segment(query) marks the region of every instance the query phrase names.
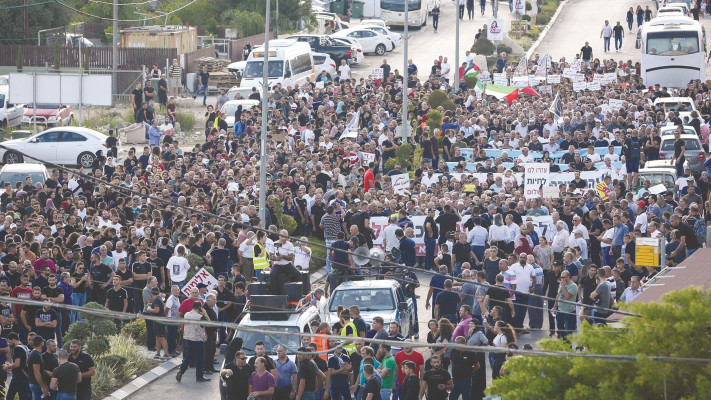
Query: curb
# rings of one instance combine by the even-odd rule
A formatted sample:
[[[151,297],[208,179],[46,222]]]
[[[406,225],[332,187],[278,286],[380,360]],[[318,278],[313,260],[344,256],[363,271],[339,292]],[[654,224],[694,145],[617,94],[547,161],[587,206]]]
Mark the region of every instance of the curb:
[[[110,394],[103,399],[106,400],[123,400],[134,394],[156,380],[164,376],[176,368],[179,367],[182,362],[182,357],[176,357],[159,365]],[[311,282],[313,283],[322,279],[327,275],[325,266],[311,275]]]
[[[528,50],[525,55],[527,59],[531,59],[530,58],[546,36],[551,27],[567,4],[568,4],[573,0],[565,0],[561,2],[561,3],[554,14],[549,22],[544,28],[539,35],[539,37]]]
[[[104,398],[104,400],[123,400],[127,398],[154,381],[162,377],[180,365],[181,359],[177,357],[165,362],[142,375]]]

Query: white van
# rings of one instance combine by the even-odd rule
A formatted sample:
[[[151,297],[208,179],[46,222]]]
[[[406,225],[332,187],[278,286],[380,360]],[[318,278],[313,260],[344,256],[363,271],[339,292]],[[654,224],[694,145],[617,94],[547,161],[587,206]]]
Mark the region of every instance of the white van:
[[[5,85],[0,85],[0,127],[10,127],[20,125],[25,111],[25,106],[21,104],[13,104],[8,101],[9,93],[9,86]]]
[[[268,85],[270,90],[274,84],[280,83],[284,87],[304,84],[313,72],[313,60],[309,44],[290,39],[274,40],[269,42],[268,66]],[[240,84],[240,88],[249,88],[256,87],[261,89],[263,73],[264,46],[257,46],[249,55]]]

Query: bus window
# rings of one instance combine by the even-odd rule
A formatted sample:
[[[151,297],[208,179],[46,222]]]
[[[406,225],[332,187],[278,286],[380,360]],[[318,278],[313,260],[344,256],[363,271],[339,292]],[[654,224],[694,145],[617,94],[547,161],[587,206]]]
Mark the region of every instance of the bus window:
[[[404,12],[405,6],[404,0],[381,0],[380,4],[381,9],[398,12]],[[421,0],[410,0],[408,7],[409,11],[413,11],[421,9]]]
[[[677,31],[673,32],[652,32],[648,34],[646,43],[647,49],[647,54],[667,56],[693,54],[699,52],[699,44],[698,33],[694,31]]]
[[[263,66],[263,61],[249,61],[246,65],[244,74],[243,78],[249,79],[262,78]],[[268,61],[268,73],[270,78],[277,78],[282,77],[283,73],[283,60],[277,61]]]

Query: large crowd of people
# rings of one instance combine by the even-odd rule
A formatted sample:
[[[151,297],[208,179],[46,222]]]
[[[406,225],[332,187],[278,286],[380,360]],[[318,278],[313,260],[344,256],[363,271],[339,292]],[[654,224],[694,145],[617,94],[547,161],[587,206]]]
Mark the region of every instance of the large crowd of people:
[[[506,353],[484,353],[447,348],[446,342],[516,348],[517,336],[544,329],[564,339],[583,321],[603,325],[618,301],[632,301],[659,268],[635,264],[635,239],[665,237],[667,258],[660,265],[676,264],[705,244],[705,228],[709,219],[708,172],[685,169],[684,142],[677,138],[672,162],[679,172],[675,185],[659,191],[637,175],[646,162],[659,159],[660,127],[688,125],[705,141],[711,110],[708,83],[695,81],[674,93],[664,88],[644,86],[633,63],[614,59],[550,62],[549,75],[578,64],[587,80],[610,72],[617,78],[596,91],[575,91],[569,78],[540,91],[540,96],[502,98],[473,87],[452,93],[450,72],[444,73],[439,59],[430,71],[412,64],[404,72],[383,63],[383,79],[348,79],[286,87],[275,84],[268,97],[267,185],[259,185],[261,108],[238,109],[233,130],[228,130],[224,118],[209,105],[205,121],[205,140],[188,151],[181,148],[176,136],[152,130],[150,146],[127,149],[126,159],[115,159],[116,136],[107,138],[107,154],[91,169],[52,168],[47,182],[6,183],[0,199],[0,261],[4,267],[0,279],[0,363],[4,363],[0,385],[12,370],[8,400],[18,391],[37,400],[59,388],[61,394],[89,400],[94,365],[76,342],[68,355],[62,352],[62,337],[79,316],[60,305],[82,306],[91,300],[119,312],[144,313],[161,317],[234,322],[243,311],[249,283],[260,279],[265,268],[285,271],[288,280],[294,269],[310,269],[313,237],[326,242],[328,283],[315,297],[327,296],[340,283],[369,269],[350,252],[380,247],[390,260],[405,266],[410,277],[401,278],[409,296],[432,313],[426,340],[435,347],[423,354],[405,346],[403,350],[368,342],[373,337],[400,341],[399,327],[375,318],[368,330],[356,307],[346,303],[333,325],[314,326],[314,331],[352,337],[348,346],[318,343],[318,335],[303,341],[302,351],[333,348],[329,356],[300,354],[295,364],[280,346],[277,361],[265,355],[263,344],[249,360],[243,349],[231,354],[220,372],[213,363],[217,345],[230,342],[224,329],[186,325],[185,329],[147,321],[147,347],[162,359],[184,354],[177,381],[194,362],[197,382],[218,371],[226,381],[230,399],[323,399],[325,392],[335,399],[410,399],[482,398],[488,366],[494,379],[505,372]],[[524,197],[524,164],[547,162],[561,190],[553,197]],[[688,121],[653,108],[653,99],[673,95],[690,97],[697,108]],[[211,267],[219,283],[213,288],[202,284],[191,288],[188,298],[181,291],[196,260]],[[432,126],[428,96],[436,89],[447,91],[456,109],[436,108],[443,117],[442,125]],[[410,111],[405,119],[412,130],[404,138],[401,129],[402,79],[408,79]],[[410,143],[416,150],[410,170],[402,167],[397,149]],[[426,298],[414,295],[417,270],[431,272],[422,283],[430,288]],[[511,76],[518,67],[502,54],[496,69]],[[264,221],[259,219],[258,196],[263,189],[268,198]],[[390,177],[409,173],[409,185],[395,189]],[[12,304],[10,297],[46,301],[45,306]],[[77,363],[80,370],[72,392],[67,382],[76,371],[66,363]],[[534,75],[541,64],[537,57],[529,61],[526,72]],[[288,215],[297,223],[290,233],[279,215]],[[474,61],[468,56],[458,73],[463,77]],[[132,102],[139,111],[146,100],[138,92]],[[584,178],[595,170],[599,179]]]

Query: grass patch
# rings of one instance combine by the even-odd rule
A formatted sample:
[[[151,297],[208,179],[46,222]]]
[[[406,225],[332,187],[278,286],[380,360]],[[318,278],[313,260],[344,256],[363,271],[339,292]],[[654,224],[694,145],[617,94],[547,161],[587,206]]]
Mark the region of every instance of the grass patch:
[[[196,124],[196,118],[192,113],[186,112],[176,111],[176,119],[180,126],[181,131],[184,132],[192,131]]]
[[[519,38],[512,38],[516,43],[520,45],[523,49],[527,51],[531,47],[533,42],[530,36],[523,36]]]
[[[129,335],[123,334],[109,336],[110,352],[105,355],[95,358],[96,368],[96,373],[92,378],[92,397],[97,398],[103,398],[110,393],[123,385],[148,371],[160,363],[145,357],[136,343]]]

